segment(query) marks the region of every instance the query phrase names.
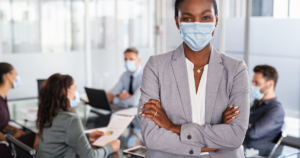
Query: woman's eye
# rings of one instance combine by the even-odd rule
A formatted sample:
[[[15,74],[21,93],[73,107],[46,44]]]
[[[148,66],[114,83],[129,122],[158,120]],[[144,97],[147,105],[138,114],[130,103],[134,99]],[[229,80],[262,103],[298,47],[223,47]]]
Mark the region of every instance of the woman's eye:
[[[183,21],[191,21],[191,18],[184,18]]]
[[[204,18],[203,16],[203,20],[209,20],[211,18],[209,16],[205,16]]]

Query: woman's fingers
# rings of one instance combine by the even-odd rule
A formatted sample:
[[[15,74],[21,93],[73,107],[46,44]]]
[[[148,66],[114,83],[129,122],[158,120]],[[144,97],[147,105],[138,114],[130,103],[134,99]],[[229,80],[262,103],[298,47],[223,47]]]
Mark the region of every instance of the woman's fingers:
[[[228,124],[236,118],[234,117],[232,117],[226,120],[225,121],[225,122],[223,123]]]
[[[226,116],[225,115],[225,120],[229,118],[231,118],[237,116],[240,112],[239,111],[235,111],[231,113]]]
[[[235,112],[239,110],[239,107],[237,106],[234,107],[233,105],[232,107],[229,108],[231,109],[226,110],[226,114],[225,112],[224,115],[226,118],[229,114],[230,115]]]
[[[148,118],[150,118],[154,117],[154,114],[156,117],[158,112],[156,110],[152,109],[148,108],[150,109],[145,110],[141,112],[140,111],[140,115],[144,117],[148,116]]]
[[[234,110],[233,105],[232,105],[226,109],[224,113],[225,116],[229,114],[232,110],[233,108]]]
[[[159,108],[162,108],[160,102],[156,100],[151,99],[149,100],[145,103],[149,103],[153,104]]]
[[[236,118],[236,116],[241,112],[237,111],[234,111],[236,112],[233,112],[230,114],[226,116],[224,120],[225,120],[224,123],[228,124],[229,123]]]
[[[148,109],[152,109],[156,111],[158,111],[162,110],[153,104],[151,103],[146,103],[142,108],[142,110]]]

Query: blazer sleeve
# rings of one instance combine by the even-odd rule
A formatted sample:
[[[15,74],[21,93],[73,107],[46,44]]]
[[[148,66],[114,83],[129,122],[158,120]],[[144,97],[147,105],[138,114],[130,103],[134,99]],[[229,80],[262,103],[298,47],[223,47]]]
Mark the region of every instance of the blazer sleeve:
[[[66,132],[66,144],[72,148],[77,154],[80,157],[93,157],[102,158],[106,157],[113,152],[113,149],[111,145],[106,145],[102,148],[96,150],[92,149],[90,144],[88,140],[87,141],[87,137],[84,133],[84,132],[80,118],[77,116],[73,116],[72,119],[71,119]]]
[[[236,71],[235,70],[235,75],[233,79],[232,89],[229,95],[229,103],[239,107],[240,114],[233,121],[228,124],[210,124],[200,125],[192,123],[182,125],[181,130],[181,139],[184,143],[189,144],[199,143],[204,145],[208,148],[213,148],[223,150],[234,150],[240,147],[245,137],[246,132],[248,127],[249,119],[250,106],[249,93],[249,79],[246,64],[242,61],[241,61]],[[188,135],[191,139],[188,139]]]
[[[182,143],[179,135],[163,128],[160,128],[155,122],[148,118],[143,117],[138,114],[138,118],[142,133],[143,138],[146,145],[148,149],[153,150],[184,156],[195,156],[195,155],[199,156],[201,152],[201,146],[193,142],[188,144],[186,143]],[[144,69],[142,82],[141,89],[141,97],[139,103],[138,109],[138,113],[142,112],[141,111],[141,107],[145,104],[147,100],[154,99],[160,101],[159,75],[156,62],[155,57],[151,56]],[[192,150],[194,152],[189,152]]]

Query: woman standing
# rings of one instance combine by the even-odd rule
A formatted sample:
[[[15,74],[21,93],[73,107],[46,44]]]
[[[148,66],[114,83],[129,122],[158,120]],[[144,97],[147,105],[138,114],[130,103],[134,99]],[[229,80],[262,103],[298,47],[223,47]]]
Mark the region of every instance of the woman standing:
[[[94,141],[104,134],[98,131],[93,132],[85,136],[81,120],[78,116],[70,111],[72,106],[73,107],[77,106],[80,100],[79,98],[79,94],[76,90],[76,84],[71,76],[67,75],[54,74],[46,80],[45,84],[40,91],[39,100],[40,100],[39,104],[37,124],[40,136],[38,149],[37,153],[37,157],[46,158],[73,158],[77,155],[84,158],[103,158],[114,152],[118,151],[120,146],[120,141],[116,140],[104,146],[103,148],[95,150],[91,148],[90,142]]]
[[[141,92],[139,120],[144,140],[148,150],[146,158],[156,157],[173,158],[190,157],[213,158],[239,158],[244,157],[243,151],[241,145],[244,139],[248,125],[250,102],[248,97],[249,89],[249,85],[247,67],[244,62],[230,57],[220,53],[212,47],[210,43],[218,23],[218,12],[216,0],[176,0],[175,5],[175,21],[183,39],[184,43],[175,50],[165,54],[151,57],[145,67],[142,81]],[[230,121],[226,123],[226,114],[222,114],[228,107],[239,110],[231,113]],[[232,116],[238,114],[238,117]]]

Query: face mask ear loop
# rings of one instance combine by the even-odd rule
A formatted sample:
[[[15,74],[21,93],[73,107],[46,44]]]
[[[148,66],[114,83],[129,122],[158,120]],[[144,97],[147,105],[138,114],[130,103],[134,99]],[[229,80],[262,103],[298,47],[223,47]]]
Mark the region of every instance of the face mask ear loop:
[[[261,89],[265,87],[266,87],[266,86],[269,82],[269,81],[265,83],[263,87],[261,87]],[[265,94],[271,89],[267,89],[268,90],[264,90],[266,91],[262,93]]]
[[[72,91],[73,90],[68,89],[69,92],[70,90],[74,95],[75,97],[75,92]],[[71,99],[73,98],[70,98],[68,95],[68,99]]]

